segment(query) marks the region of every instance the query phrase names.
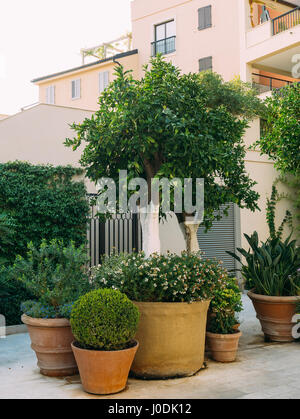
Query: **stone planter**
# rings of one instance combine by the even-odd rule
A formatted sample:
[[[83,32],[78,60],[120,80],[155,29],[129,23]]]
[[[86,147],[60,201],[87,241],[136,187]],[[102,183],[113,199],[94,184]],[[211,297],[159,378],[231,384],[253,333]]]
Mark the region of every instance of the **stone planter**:
[[[85,391],[92,394],[104,395],[117,393],[125,389],[131,365],[139,345],[136,341],[135,345],[127,349],[116,351],[111,351],[91,350],[81,349],[77,344],[73,342],[72,347],[78,366],[83,387]]]
[[[253,290],[248,292],[249,299],[251,299],[262,327],[262,330],[267,340],[279,342],[290,342],[294,340],[292,333],[292,329],[295,324],[292,319],[296,312],[296,305],[300,300],[300,296],[284,297],[279,297],[267,296],[255,294]]]
[[[241,332],[237,331],[236,333],[230,334],[219,334],[208,332],[206,333],[207,341],[208,348],[211,354],[212,358],[216,361],[225,363],[228,362],[232,362],[236,360],[237,353],[239,340],[242,334]]]
[[[71,331],[70,322],[66,319],[36,319],[23,314],[22,317],[22,322],[27,325],[28,330],[31,340],[31,348],[35,351],[38,361],[38,366],[40,369],[41,374],[54,377],[67,376],[73,375],[78,373],[77,365],[72,351],[71,344],[74,339],[73,335]]]
[[[205,338],[207,313],[210,301],[200,301],[202,302],[184,303],[175,303],[135,302],[141,314],[139,326],[136,338],[139,342],[140,346],[132,366],[131,370],[134,375],[141,378],[165,378],[187,376],[193,375],[203,367],[204,359]]]

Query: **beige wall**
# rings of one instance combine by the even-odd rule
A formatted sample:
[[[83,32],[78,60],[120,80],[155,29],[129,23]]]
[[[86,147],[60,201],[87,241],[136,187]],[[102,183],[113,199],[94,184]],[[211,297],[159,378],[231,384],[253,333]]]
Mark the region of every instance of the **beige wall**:
[[[83,121],[87,117],[91,117],[92,112],[85,110],[61,107],[50,105],[41,104],[0,121],[0,162],[3,163],[16,160],[25,161],[35,164],[71,165],[78,167],[80,166],[79,162],[81,150],[74,151],[70,148],[65,147],[63,143],[67,137],[73,138],[74,133],[67,124],[75,122],[78,123]],[[93,192],[95,188],[89,183],[87,183],[89,191]]]
[[[111,81],[115,78],[114,73],[114,67],[117,65],[111,61],[86,68],[70,73],[66,74],[42,81],[38,82],[39,88],[39,100],[42,104],[46,102],[46,90],[48,86],[55,86],[55,104],[61,106],[66,106],[84,109],[88,109],[94,111],[98,109],[99,85],[99,73],[103,71],[109,71],[109,80]],[[127,56],[117,60],[127,69],[133,70],[133,76],[138,78],[138,54]],[[72,99],[71,94],[71,81],[80,78],[81,80],[81,97],[78,99]]]
[[[239,27],[238,23],[239,11],[236,5],[236,0],[228,0],[224,1],[216,0],[166,0],[162,1],[134,0],[132,4],[132,24],[134,48],[138,48],[140,59],[140,68],[148,62],[151,52],[151,43],[154,39],[154,25],[174,19],[176,23],[176,52],[165,56],[185,72],[198,72],[199,67],[198,60],[208,56],[213,56],[213,69],[228,80],[239,74]],[[212,27],[204,30],[198,31],[198,8],[212,5]]]

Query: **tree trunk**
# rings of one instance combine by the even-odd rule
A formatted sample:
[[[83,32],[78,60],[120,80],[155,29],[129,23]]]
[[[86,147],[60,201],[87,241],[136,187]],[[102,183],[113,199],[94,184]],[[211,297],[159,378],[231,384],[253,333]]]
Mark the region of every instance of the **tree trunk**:
[[[142,230],[142,245],[144,253],[147,259],[152,253],[156,253],[160,254],[161,247],[160,247],[159,224],[159,205],[156,205],[151,201],[147,208],[140,208],[140,218]]]
[[[200,223],[195,224],[190,221],[185,221],[181,223],[180,222],[180,227],[184,236],[186,243],[186,248],[187,252],[191,253],[192,252],[197,252],[201,249],[199,249],[199,245],[197,237],[197,233]]]

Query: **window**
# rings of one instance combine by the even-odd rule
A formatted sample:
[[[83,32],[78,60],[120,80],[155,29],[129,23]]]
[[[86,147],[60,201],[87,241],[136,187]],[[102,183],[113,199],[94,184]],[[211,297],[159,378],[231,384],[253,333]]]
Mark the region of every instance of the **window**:
[[[210,56],[211,57],[206,57],[199,60],[199,72],[210,70],[212,70],[212,57]]]
[[[212,19],[211,6],[208,6],[198,9],[198,19],[199,17],[198,29],[201,30],[208,28],[212,26]]]
[[[81,96],[81,81],[80,79],[76,79],[71,82],[72,95],[72,99],[79,99]]]
[[[152,44],[152,55],[154,56],[159,53],[163,54],[167,54],[175,51],[175,45],[176,33],[175,22],[176,21],[172,20],[155,26],[155,40]]]
[[[48,86],[46,89],[46,103],[49,104],[55,104],[55,86]]]
[[[102,93],[106,88],[109,84],[109,71],[99,72],[99,93]]]

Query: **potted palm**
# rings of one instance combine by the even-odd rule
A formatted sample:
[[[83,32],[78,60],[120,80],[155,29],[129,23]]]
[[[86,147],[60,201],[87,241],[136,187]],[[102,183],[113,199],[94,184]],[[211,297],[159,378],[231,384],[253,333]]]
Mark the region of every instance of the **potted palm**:
[[[139,309],[141,316],[136,336],[139,342],[140,346],[131,369],[132,375],[143,378],[166,378],[193,375],[203,367],[204,359],[205,337],[208,307],[216,289],[223,287],[228,277],[227,272],[215,261],[203,259],[200,253],[190,253],[184,252],[180,255],[170,253],[163,255],[153,254],[148,258],[142,253],[107,257],[101,265],[92,270],[92,280],[95,286],[100,288],[109,287],[114,287],[125,293]]]
[[[71,347],[71,343],[74,339],[71,330],[69,319],[73,302],[81,295],[89,290],[88,278],[83,267],[87,260],[85,245],[77,249],[73,242],[66,247],[61,241],[53,240],[48,243],[44,240],[38,249],[30,242],[26,258],[18,256],[10,273],[12,278],[21,281],[29,292],[34,296],[34,300],[24,302],[21,306],[23,313],[22,320],[27,326],[31,340],[31,347],[35,351],[41,374],[49,376],[63,376],[76,374],[78,371]]]
[[[296,240],[291,240],[291,235],[283,241],[282,236],[284,225],[290,221],[291,216],[288,211],[279,229],[276,232],[275,225],[275,200],[277,192],[273,186],[272,199],[268,200],[267,213],[267,219],[270,232],[270,237],[264,242],[260,242],[256,231],[250,236],[244,235],[250,247],[248,250],[242,249],[237,249],[244,259],[235,254],[228,252],[242,264],[242,274],[246,281],[246,286],[249,290],[248,295],[252,301],[263,330],[266,340],[282,342],[289,342],[294,340],[292,333],[294,323],[293,318],[296,311],[296,306],[300,299],[300,277],[298,273],[300,266],[300,249],[297,245]]]
[[[88,393],[105,395],[120,392],[125,388],[131,365],[138,347],[138,342],[133,339],[137,329],[139,318],[139,312],[137,308],[126,296],[117,290],[107,289],[93,291],[83,296],[74,304],[71,315],[71,325],[75,340],[71,345],[77,362],[83,386]]]
[[[216,291],[210,305],[209,318],[206,335],[207,345],[213,359],[219,362],[233,362],[236,358],[239,340],[241,336],[241,332],[238,330],[239,326],[236,314],[242,311],[242,306],[241,293],[235,278],[229,278],[225,288]]]

